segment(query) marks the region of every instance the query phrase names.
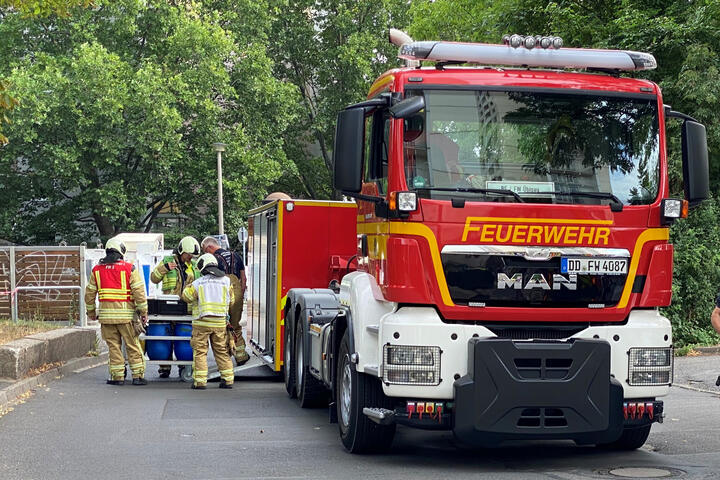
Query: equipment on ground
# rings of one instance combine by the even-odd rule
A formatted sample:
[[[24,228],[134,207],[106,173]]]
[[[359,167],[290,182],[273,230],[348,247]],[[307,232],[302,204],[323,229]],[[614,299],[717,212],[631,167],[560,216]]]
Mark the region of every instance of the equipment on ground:
[[[658,311],[671,301],[673,245],[669,243],[669,226],[708,196],[708,153],[704,126],[664,104],[659,86],[647,80],[621,77],[619,72],[655,68],[655,59],[646,53],[565,48],[551,37],[508,37],[503,45],[413,41],[396,31],[390,37],[400,44],[400,56],[412,62],[433,61],[433,66],[389,70],[374,82],[365,101],[348,107],[337,115],[332,185],[352,202],[319,202],[279,198],[250,212],[248,334],[251,350],[275,371],[284,373],[286,391],[304,407],[330,407],[330,418],[338,423],[342,443],[351,453],[389,450],[397,425],[451,431],[462,443],[494,446],[512,440],[572,439],[577,443],[634,449],[645,443],[653,423],[663,420],[663,401],[674,378],[671,323]],[[669,198],[666,122],[681,119],[685,199]]]

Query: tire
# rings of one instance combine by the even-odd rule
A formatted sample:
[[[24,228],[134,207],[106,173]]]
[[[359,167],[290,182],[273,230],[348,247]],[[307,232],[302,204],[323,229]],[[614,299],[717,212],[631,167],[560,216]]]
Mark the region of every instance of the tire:
[[[301,320],[297,322],[295,353],[295,361],[297,385],[297,394],[301,408],[310,408],[327,407],[329,397],[329,393],[321,381],[314,377],[309,370],[309,358],[305,358],[303,345],[306,335],[304,329],[305,322]]]
[[[394,439],[396,425],[378,425],[363,414],[363,407],[377,407],[393,409],[393,402],[383,394],[381,382],[376,378],[358,372],[350,362],[349,335],[347,330],[341,341],[338,358],[336,386],[336,408],[341,440],[346,449],[352,453],[371,453],[388,451]]]
[[[284,351],[283,359],[284,361],[284,367],[283,367],[285,387],[289,397],[292,398],[297,398],[297,391],[296,372],[294,348],[294,333],[291,329],[287,328],[288,324],[287,319],[286,320]]]
[[[649,435],[651,428],[651,424],[638,427],[625,427],[622,434],[616,441],[602,445],[603,447],[620,450],[634,450],[644,445]]]

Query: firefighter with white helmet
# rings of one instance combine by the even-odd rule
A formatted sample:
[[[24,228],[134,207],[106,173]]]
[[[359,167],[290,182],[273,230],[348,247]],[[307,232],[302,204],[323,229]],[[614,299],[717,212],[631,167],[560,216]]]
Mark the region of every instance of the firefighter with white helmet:
[[[153,283],[158,284],[162,283],[162,288],[163,294],[181,295],[184,288],[189,285],[196,279],[200,277],[200,273],[196,266],[196,261],[193,259],[200,254],[200,246],[197,240],[191,236],[186,236],[181,239],[178,245],[173,251],[173,255],[164,257],[162,261],[153,270],[150,278]],[[159,370],[159,377],[164,378],[170,377],[171,365],[160,365]]]
[[[122,346],[124,341],[134,385],[146,385],[148,381],[144,380],[145,364],[138,336],[144,331],[144,326],[147,322],[148,309],[144,283],[137,269],[131,263],[124,261],[126,246],[120,241],[114,238],[106,242],[106,255],[92,270],[85,293],[85,300],[88,318],[100,321],[103,340],[108,344],[110,378],[106,383],[114,385],[124,385],[125,361],[122,350]],[[99,297],[99,308],[96,312],[95,298]]]
[[[223,270],[230,280],[234,296],[236,300],[230,310],[230,324],[232,328],[232,333],[233,341],[236,345],[235,351],[230,353],[235,357],[238,366],[245,364],[249,360],[249,356],[246,350],[246,345],[242,333],[242,326],[243,300],[245,288],[247,283],[244,264],[242,258],[238,253],[221,248],[220,244],[216,238],[208,235],[201,243],[202,252],[213,254],[218,262],[218,267]]]
[[[212,348],[221,378],[219,388],[231,388],[234,381],[234,372],[227,344],[227,333],[226,329],[228,312],[235,299],[229,278],[218,267],[218,262],[214,255],[208,253],[203,255],[198,259],[197,266],[203,275],[182,291],[182,299],[189,304],[193,305],[194,316],[192,330],[191,345],[193,349],[193,389],[206,389],[208,369],[207,363],[208,341]]]

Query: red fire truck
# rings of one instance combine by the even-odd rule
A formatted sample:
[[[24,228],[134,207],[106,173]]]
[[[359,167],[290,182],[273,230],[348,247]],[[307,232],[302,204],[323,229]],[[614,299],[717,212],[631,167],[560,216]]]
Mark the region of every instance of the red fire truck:
[[[350,452],[382,451],[390,447],[397,425],[450,430],[463,443],[494,446],[508,440],[571,439],[577,443],[636,448],[644,444],[653,422],[663,421],[663,401],[673,379],[672,326],[657,308],[670,305],[673,247],[669,242],[669,226],[709,194],[705,126],[665,105],[656,83],[620,74],[655,68],[655,58],[640,52],[563,48],[560,38],[511,36],[500,45],[416,41],[391,33],[409,66],[384,73],[372,86],[366,101],[346,108],[338,117],[334,150],[334,187],[356,202],[277,201],[252,212],[250,333],[252,349],[277,371],[283,370],[287,392],[305,407],[330,405],[331,419],[338,422],[342,442]],[[685,200],[669,197],[665,128],[670,118],[681,120]]]

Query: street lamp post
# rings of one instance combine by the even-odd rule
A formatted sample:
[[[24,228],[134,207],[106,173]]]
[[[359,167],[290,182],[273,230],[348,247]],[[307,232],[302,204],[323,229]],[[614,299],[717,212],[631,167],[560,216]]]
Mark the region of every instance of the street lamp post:
[[[226,148],[226,144],[217,142],[219,143],[213,143],[213,147],[217,154],[217,164],[218,186],[218,223],[219,235],[224,235],[223,204],[222,173],[222,152],[224,152]]]

